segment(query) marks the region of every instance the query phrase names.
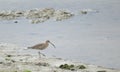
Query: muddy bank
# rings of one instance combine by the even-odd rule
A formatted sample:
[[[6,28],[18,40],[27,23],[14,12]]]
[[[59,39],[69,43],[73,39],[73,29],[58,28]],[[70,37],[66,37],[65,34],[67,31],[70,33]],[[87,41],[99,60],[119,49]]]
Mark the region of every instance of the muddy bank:
[[[120,72],[119,70],[117,70],[106,68],[99,66],[94,65],[86,64],[80,62],[76,62],[68,60],[66,60],[59,58],[49,58],[44,56],[40,58],[39,59],[38,55],[35,55],[27,53],[24,53],[20,50],[24,50],[24,51],[28,49],[25,47],[20,47],[16,45],[12,44],[4,43],[0,43],[0,72]]]
[[[0,20],[13,20],[23,18],[28,19],[32,24],[36,23],[34,24],[39,23],[41,23],[46,21],[50,19],[54,19],[55,21],[59,21],[71,18],[71,17],[75,15],[70,12],[71,11],[65,10],[56,10],[53,8],[45,8],[41,9],[35,8],[37,9],[25,10],[26,11],[15,10],[3,11],[5,10],[1,11],[0,12]],[[17,23],[16,20],[15,23]]]

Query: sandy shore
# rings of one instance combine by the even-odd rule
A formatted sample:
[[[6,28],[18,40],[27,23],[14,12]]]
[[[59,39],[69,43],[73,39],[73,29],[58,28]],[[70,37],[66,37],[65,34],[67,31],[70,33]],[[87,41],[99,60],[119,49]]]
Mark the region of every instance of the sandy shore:
[[[40,58],[39,59],[38,55],[29,54],[21,52],[23,51],[25,52],[27,50],[26,47],[20,47],[14,44],[4,43],[0,43],[0,72],[120,72],[120,70],[111,69],[102,67],[103,66],[98,66],[89,64],[85,64],[80,62],[76,62],[68,60],[60,59],[62,58],[49,58],[44,56]]]

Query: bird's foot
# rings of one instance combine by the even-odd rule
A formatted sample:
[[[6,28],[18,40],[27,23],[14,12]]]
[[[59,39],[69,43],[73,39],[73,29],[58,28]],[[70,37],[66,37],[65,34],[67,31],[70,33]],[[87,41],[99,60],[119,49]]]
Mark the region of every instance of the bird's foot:
[[[45,58],[46,56],[46,55],[42,53],[41,53]]]
[[[39,58],[41,58],[41,54],[42,53],[38,52],[39,56]]]
[[[39,56],[40,59],[41,57],[41,55],[45,57],[46,57],[46,55],[40,52],[38,52]]]

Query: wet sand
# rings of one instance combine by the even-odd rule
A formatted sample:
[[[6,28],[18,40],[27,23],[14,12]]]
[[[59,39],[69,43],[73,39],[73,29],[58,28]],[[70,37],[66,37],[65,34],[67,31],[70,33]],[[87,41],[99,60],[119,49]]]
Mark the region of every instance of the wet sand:
[[[120,72],[120,70],[118,70],[107,68],[100,66],[93,65],[91,64],[87,64],[79,62],[78,62],[67,60],[60,58],[55,57],[49,58],[46,56],[42,56],[40,59],[38,55],[34,55],[29,53],[27,54],[28,53],[23,53],[21,50],[27,51],[28,49],[25,47],[20,47],[14,44],[4,43],[0,43],[0,72]],[[72,67],[71,68],[63,67],[61,66],[63,65],[68,65],[66,66],[72,65]]]

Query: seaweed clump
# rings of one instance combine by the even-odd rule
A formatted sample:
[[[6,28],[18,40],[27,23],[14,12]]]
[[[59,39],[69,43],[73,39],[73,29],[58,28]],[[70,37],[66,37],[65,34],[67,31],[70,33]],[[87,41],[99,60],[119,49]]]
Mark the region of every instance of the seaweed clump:
[[[63,64],[59,66],[59,68],[64,69],[65,69],[73,71],[77,69],[85,69],[87,68],[83,65],[80,65],[76,66],[72,64],[71,65],[65,64]]]
[[[73,70],[74,66],[75,67],[72,63],[71,65],[65,64],[63,64],[58,67],[62,69]]]
[[[87,68],[83,65],[76,66],[80,69],[85,69]]]

